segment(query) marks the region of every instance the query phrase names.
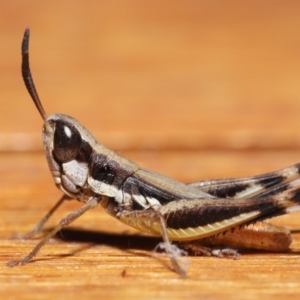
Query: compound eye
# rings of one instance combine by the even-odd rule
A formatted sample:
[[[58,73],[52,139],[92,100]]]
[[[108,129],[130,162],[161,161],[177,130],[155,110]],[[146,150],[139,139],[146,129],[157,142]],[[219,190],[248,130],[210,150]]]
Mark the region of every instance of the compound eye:
[[[69,123],[59,120],[56,123],[54,137],[54,155],[57,160],[63,163],[73,160],[76,157],[80,150],[82,141],[81,136],[78,130],[74,126]]]

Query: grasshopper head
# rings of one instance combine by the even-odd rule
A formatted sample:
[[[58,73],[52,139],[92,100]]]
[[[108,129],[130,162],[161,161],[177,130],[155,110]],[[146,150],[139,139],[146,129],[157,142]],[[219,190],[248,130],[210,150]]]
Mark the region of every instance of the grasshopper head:
[[[137,165],[116,155],[116,154],[99,143],[97,143],[93,136],[77,121],[73,118],[62,114],[55,114],[47,116],[44,110],[34,85],[29,65],[29,29],[25,29],[22,45],[22,75],[28,91],[40,114],[44,121],[43,132],[43,136],[44,148],[51,173],[57,186],[66,194],[81,201],[86,201],[91,195],[115,197],[119,193],[119,189],[127,177],[138,169]]]
[[[29,62],[29,38],[30,32],[28,28],[25,31],[22,43],[22,74],[25,84],[30,95],[44,121],[43,132],[43,136],[44,148],[51,173],[57,186],[65,193],[71,197],[76,198],[82,198],[88,177],[88,166],[93,149],[97,143],[91,134],[78,122],[74,119],[68,116],[60,114],[55,114],[47,117],[35,88],[30,69]]]
[[[77,121],[73,118],[66,115],[59,114],[55,114],[46,118],[43,128],[43,137],[44,149],[50,170],[56,184],[63,192],[72,197],[81,198],[84,193],[85,195],[85,190],[89,173],[89,168],[90,158],[93,152],[93,147],[96,142],[90,133]]]

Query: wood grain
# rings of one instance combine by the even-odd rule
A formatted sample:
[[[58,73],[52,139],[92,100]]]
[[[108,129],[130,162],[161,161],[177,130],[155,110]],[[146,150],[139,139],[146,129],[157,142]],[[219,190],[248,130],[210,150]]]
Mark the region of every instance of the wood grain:
[[[9,268],[5,265],[9,259],[22,257],[36,245],[39,239],[22,241],[7,239],[12,232],[28,232],[52,206],[61,194],[55,187],[43,154],[40,134],[41,120],[24,88],[20,73],[20,43],[25,26],[31,26],[30,59],[38,91],[48,113],[61,112],[74,116],[95,134],[98,140],[144,167],[186,182],[219,177],[233,177],[257,174],[283,168],[299,161],[300,67],[299,51],[300,21],[300,5],[298,1],[226,1],[105,1],[46,1],[39,3],[30,0],[19,2],[3,0],[0,11],[0,68],[3,75],[0,81],[1,100],[0,143],[0,298],[5,299],[83,299],[94,297],[108,299],[181,299],[185,297],[191,299],[300,299],[300,256],[299,213],[270,220],[295,230],[290,253],[278,254],[258,252],[244,252],[240,260],[189,257],[188,279],[183,280],[170,270],[168,259],[162,255],[154,257],[152,251],[160,239],[140,234],[110,217],[100,207],[89,212],[50,241],[31,264],[21,267]],[[72,201],[61,208],[48,223],[46,230],[52,228],[67,213],[79,207],[80,203]]]
[[[49,174],[43,154],[39,153],[29,154],[1,154],[0,163],[8,175],[1,183],[0,230],[1,263],[0,267],[1,281],[0,294],[21,299],[41,299],[41,294],[45,299],[64,298],[69,295],[76,298],[94,296],[116,299],[121,297],[127,299],[133,297],[166,299],[179,299],[185,296],[198,300],[200,296],[216,299],[230,299],[242,297],[248,299],[253,299],[259,296],[269,300],[275,295],[285,299],[296,299],[300,292],[300,286],[298,281],[300,257],[300,235],[295,232],[291,252],[283,254],[275,254],[259,252],[244,252],[240,260],[221,259],[202,257],[188,257],[188,279],[184,280],[170,270],[168,259],[161,255],[154,257],[152,251],[160,240],[142,235],[110,217],[100,207],[88,213],[51,241],[43,248],[34,262],[22,267],[9,268],[5,265],[9,259],[22,257],[34,247],[38,240],[7,240],[11,232],[28,232],[49,209],[59,197],[60,192],[55,189]],[[178,162],[185,160],[188,165],[194,163],[194,167],[199,170],[200,177],[206,172],[200,168],[203,157],[213,167],[218,168],[218,160],[213,159],[223,154],[200,153],[191,157],[185,153],[170,153],[157,154],[154,163],[151,156],[141,159],[140,153],[124,153],[124,155],[136,160],[152,169],[162,161],[169,173],[180,179],[192,177],[178,174]],[[272,220],[276,224],[284,225],[297,231],[299,227],[299,213]],[[70,202],[57,212],[46,227],[50,229],[66,214],[81,204]],[[250,152],[234,155],[241,161],[256,160],[258,165],[262,166],[263,158]],[[233,169],[226,168],[222,175],[227,177]],[[231,159],[225,154],[222,160],[226,163],[230,163]],[[278,154],[269,152],[269,157],[277,158]],[[8,172],[13,162],[15,172]],[[288,153],[288,157],[294,157],[296,153]],[[282,159],[284,165],[289,159]],[[127,275],[121,276],[125,269]]]

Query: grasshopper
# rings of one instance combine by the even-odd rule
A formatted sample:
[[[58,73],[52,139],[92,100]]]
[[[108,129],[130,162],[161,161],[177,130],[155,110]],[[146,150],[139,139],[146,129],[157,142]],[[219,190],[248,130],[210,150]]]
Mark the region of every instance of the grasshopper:
[[[180,247],[196,254],[221,256],[228,255],[238,256],[237,252],[229,248],[214,249],[215,246],[239,248],[253,248],[271,251],[287,251],[291,242],[291,236],[288,229],[262,222],[266,219],[300,210],[300,163],[278,171],[251,177],[209,180],[189,184],[185,184],[148,170],[140,168],[137,164],[124,158],[97,142],[90,132],[72,117],[61,114],[46,115],[34,85],[29,64],[29,41],[30,31],[26,28],[22,43],[22,74],[26,87],[44,122],[42,135],[47,161],[56,186],[63,192],[63,196],[30,233],[14,235],[20,238],[30,238],[40,232],[44,224],[59,206],[66,200],[75,199],[83,203],[82,207],[65,216],[56,227],[47,234],[26,257],[20,260],[10,260],[8,266],[23,265],[31,261],[48,240],[64,227],[68,225],[85,213],[101,204],[108,213],[120,221],[145,233],[161,236],[164,241],[160,245],[170,257],[173,269],[184,277],[185,271],[178,262],[178,258],[183,252]],[[178,246],[170,242],[178,242]]]

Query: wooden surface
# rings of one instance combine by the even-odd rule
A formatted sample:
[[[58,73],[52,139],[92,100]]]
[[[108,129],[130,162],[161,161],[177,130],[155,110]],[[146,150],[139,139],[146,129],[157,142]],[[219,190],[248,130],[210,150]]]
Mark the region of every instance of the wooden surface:
[[[40,136],[41,120],[24,87],[20,72],[20,43],[25,26],[31,26],[30,54],[33,76],[47,113],[66,113],[80,120],[101,142],[144,167],[186,182],[218,177],[222,178],[257,174],[282,168],[300,161],[300,140],[299,127],[300,105],[300,5],[298,1],[231,1],[89,1],[1,1],[0,18],[0,68],[1,72],[0,167],[0,299],[9,299],[83,299],[93,296],[102,299],[184,299],[274,299],[298,299],[300,295],[300,256],[299,213],[271,220],[295,230],[291,253],[275,254],[256,252],[243,253],[242,259],[235,261],[224,259],[189,257],[188,279],[183,280],[168,269],[169,261],[163,256],[153,257],[152,252],[159,240],[150,236],[141,235],[110,217],[100,208],[91,211],[49,242],[42,250],[34,262],[23,267],[7,268],[6,263],[9,259],[22,257],[32,249],[38,240],[20,241],[7,239],[11,232],[28,232],[57,200],[61,193],[56,190],[44,158]],[[66,204],[53,217],[45,229],[52,228],[65,214],[81,205],[75,201]]]

